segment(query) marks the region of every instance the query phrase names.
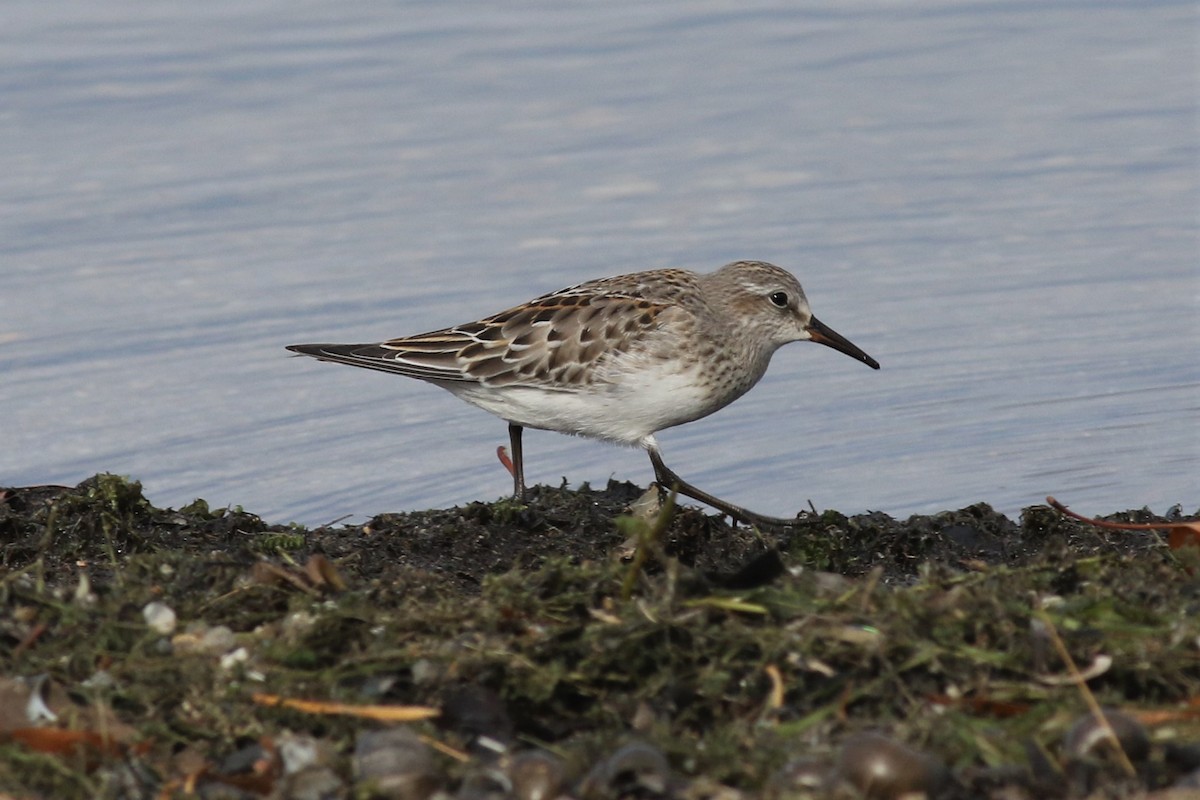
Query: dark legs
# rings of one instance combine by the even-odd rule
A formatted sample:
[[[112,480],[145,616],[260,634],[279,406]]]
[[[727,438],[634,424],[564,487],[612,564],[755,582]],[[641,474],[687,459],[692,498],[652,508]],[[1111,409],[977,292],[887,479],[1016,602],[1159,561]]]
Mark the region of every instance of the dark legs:
[[[724,501],[687,483],[665,465],[656,444],[652,441],[646,448],[654,469],[656,479],[660,485],[669,490],[673,488],[680,494],[707,504],[738,521],[748,524],[769,527],[791,526],[796,524],[799,520],[764,516]]]
[[[798,519],[779,518],[761,515],[722,500],[693,486],[682,479],[665,464],[653,437],[648,437],[641,442],[646,448],[653,466],[657,482],[667,490],[674,489],[680,494],[702,502],[743,523],[765,527],[794,526]],[[514,499],[521,503],[525,502],[526,490],[523,467],[522,426],[514,423],[509,423],[510,444],[514,483]]]
[[[514,489],[514,499],[521,503],[525,502],[526,489],[523,472],[522,432],[523,427],[514,423],[509,423],[510,443],[513,467]]]

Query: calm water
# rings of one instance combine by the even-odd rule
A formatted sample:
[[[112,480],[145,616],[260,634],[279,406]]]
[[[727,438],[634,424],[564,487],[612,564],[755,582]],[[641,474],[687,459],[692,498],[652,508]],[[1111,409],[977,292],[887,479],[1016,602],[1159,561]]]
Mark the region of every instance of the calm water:
[[[987,501],[1010,515],[1052,493],[1086,514],[1136,507],[1200,506],[1200,293],[1197,8],[1190,2],[968,3],[821,2],[798,8],[713,2],[569,4],[253,2],[158,3],[7,2],[0,20],[0,484],[74,483],[100,470],[137,476],[156,504],[241,504],[273,521],[311,522],[499,497],[512,486],[493,453],[507,439],[503,423],[419,382],[287,356],[282,346],[299,341],[371,341],[466,321],[585,278],[666,265],[708,270],[740,257],[772,260],[798,273],[819,316],[882,362],[879,373],[823,347],[789,345],[754,392],[713,417],[660,435],[668,463],[699,486],[765,513],[786,514],[808,505],[909,515]],[[650,480],[644,453],[533,431],[525,440],[530,481]]]

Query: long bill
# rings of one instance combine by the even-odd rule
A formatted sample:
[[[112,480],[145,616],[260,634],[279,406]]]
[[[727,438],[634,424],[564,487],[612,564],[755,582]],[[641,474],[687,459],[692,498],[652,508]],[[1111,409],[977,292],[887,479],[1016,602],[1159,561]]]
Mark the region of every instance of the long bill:
[[[874,369],[879,369],[880,365],[877,361],[840,334],[822,323],[813,316],[805,330],[809,333],[811,341],[830,347],[864,363]]]

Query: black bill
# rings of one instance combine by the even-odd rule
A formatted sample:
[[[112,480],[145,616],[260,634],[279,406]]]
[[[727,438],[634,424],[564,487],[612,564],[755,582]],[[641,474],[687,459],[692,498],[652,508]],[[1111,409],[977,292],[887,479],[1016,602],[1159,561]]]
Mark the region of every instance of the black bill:
[[[854,358],[875,369],[880,369],[878,362],[844,337],[822,323],[817,318],[812,317],[806,329],[809,333],[811,341],[827,346]]]

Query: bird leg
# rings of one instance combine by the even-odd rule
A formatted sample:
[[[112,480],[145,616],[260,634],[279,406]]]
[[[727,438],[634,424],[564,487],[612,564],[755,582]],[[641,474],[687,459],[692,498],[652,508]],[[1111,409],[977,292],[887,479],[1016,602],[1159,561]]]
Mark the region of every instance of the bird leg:
[[[523,470],[522,434],[523,427],[514,423],[509,423],[510,444],[512,452],[512,457],[514,485],[514,499],[520,503],[525,503],[526,491]]]
[[[651,446],[646,448],[654,468],[656,480],[665,488],[674,488],[678,493],[707,504],[738,521],[751,525],[767,527],[795,526],[799,520],[764,516],[724,501],[687,483],[665,464],[657,447]]]

